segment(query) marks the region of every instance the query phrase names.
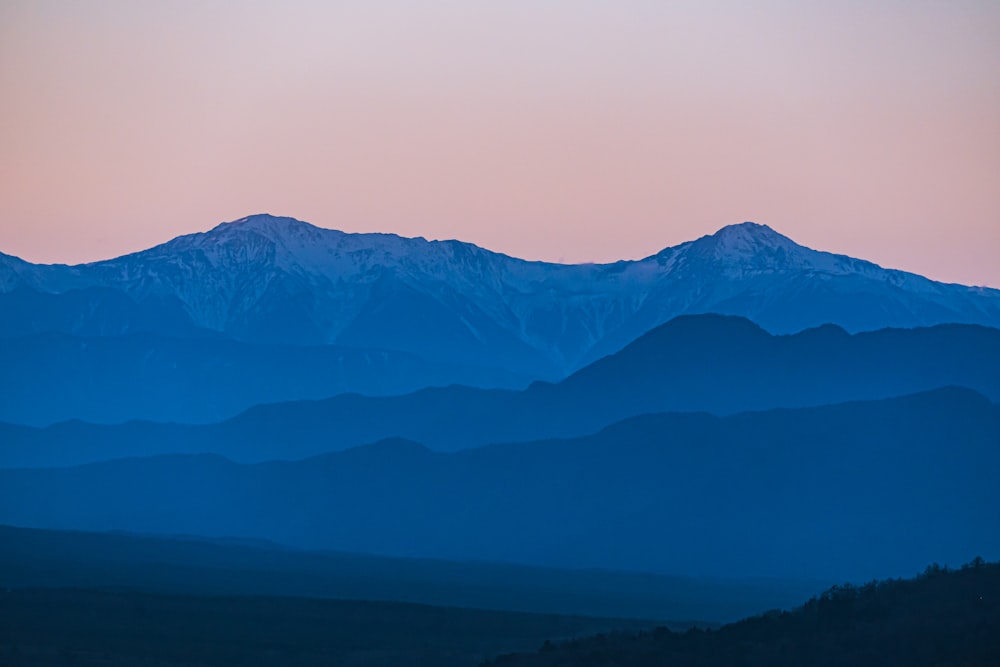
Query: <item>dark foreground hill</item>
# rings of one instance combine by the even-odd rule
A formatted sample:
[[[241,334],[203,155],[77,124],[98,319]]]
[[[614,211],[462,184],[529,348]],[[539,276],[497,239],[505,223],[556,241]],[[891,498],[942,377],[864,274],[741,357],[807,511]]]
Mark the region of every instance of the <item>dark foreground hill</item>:
[[[943,666],[990,667],[1000,664],[1000,564],[976,561],[955,572],[932,567],[915,580],[897,580],[834,588],[791,612],[772,612],[710,631],[693,630],[681,633],[662,628],[652,632],[609,634],[557,644],[547,643],[537,653],[505,656],[488,663],[491,667],[669,667],[695,665],[702,667],[795,667],[851,665],[855,667],[939,667]]]
[[[69,665],[192,667],[314,666],[345,665],[361,667],[471,667],[487,657],[512,650],[524,650],[548,636],[570,637],[615,629],[648,628],[649,622],[487,611],[385,602],[268,597],[170,596],[119,590],[29,589],[0,591],[0,664],[7,666],[62,667]]]
[[[64,469],[0,470],[0,522],[33,527],[262,538],[298,547],[403,556],[510,561],[560,567],[596,567],[724,577],[760,576],[826,580],[863,579],[917,570],[926,562],[959,563],[975,556],[1000,557],[1000,485],[1000,407],[967,389],[948,389],[896,399],[718,417],[706,414],[670,414],[635,417],[584,438],[505,444],[453,453],[435,453],[414,442],[394,440],[299,461],[243,465],[212,455],[127,459]]]
[[[995,401],[1000,401],[1000,330],[970,325],[945,325],[915,330],[888,330],[850,335],[832,325],[788,336],[773,336],[743,318],[706,315],[678,318],[646,334],[616,354],[599,361],[556,384],[536,383],[524,391],[485,390],[454,386],[389,397],[340,396],[327,400],[263,405],[220,424],[197,426],[139,422],[110,426],[70,422],[39,429],[0,424],[0,466],[63,466],[119,457],[175,453],[214,453],[242,462],[301,458],[395,437],[414,440],[436,450],[454,450],[494,443],[587,435],[622,419],[642,414],[678,411],[703,411],[720,414],[785,407],[805,407],[846,401],[879,399],[952,386],[970,387]]]
[[[730,580],[668,576],[631,572],[540,568],[498,563],[389,558],[358,554],[293,550],[262,542],[41,530],[0,526],[0,588],[116,588],[168,594],[255,595],[377,600],[510,611],[603,617],[665,619],[673,621],[725,622],[776,607],[786,608],[825,588],[829,583],[760,579]]]

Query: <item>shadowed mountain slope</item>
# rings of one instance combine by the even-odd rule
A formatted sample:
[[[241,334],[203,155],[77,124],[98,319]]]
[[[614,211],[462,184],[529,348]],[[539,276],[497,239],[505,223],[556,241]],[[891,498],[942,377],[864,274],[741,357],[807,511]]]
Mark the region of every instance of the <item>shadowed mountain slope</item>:
[[[903,398],[718,417],[700,413],[637,416],[588,437],[491,446],[449,454],[435,453],[410,441],[393,440],[300,461],[239,465],[218,456],[174,456],[121,460],[73,468],[0,470],[0,522],[35,527],[257,537],[306,548],[454,559],[488,559],[564,567],[599,567],[725,577],[763,576],[808,579],[870,578],[918,569],[925,562],[959,563],[978,555],[1000,557],[1000,529],[995,516],[1000,503],[1000,408],[969,389],[946,389]]]
[[[414,439],[435,450],[453,450],[499,442],[586,435],[626,417],[655,412],[702,411],[720,414],[890,397],[948,386],[965,386],[1000,402],[1000,330],[970,325],[945,325],[915,330],[886,330],[850,335],[831,325],[789,336],[772,336],[744,318],[706,315],[678,318],[641,337],[621,352],[599,361],[557,384],[536,383],[523,391],[482,390],[456,386],[388,397],[340,396],[326,400],[263,405],[220,424],[197,426],[136,422],[114,426],[69,422],[42,429],[0,425],[0,466],[67,465],[116,457],[171,453],[218,453],[240,462],[298,458],[395,437]]]

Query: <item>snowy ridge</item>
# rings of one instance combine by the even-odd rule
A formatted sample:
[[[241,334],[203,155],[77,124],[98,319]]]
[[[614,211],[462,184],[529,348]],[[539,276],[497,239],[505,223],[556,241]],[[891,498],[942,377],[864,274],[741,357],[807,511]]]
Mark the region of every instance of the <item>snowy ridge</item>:
[[[765,225],[749,222],[725,227],[716,233],[665,250],[641,260],[601,264],[567,265],[521,260],[458,241],[431,241],[388,234],[349,234],[285,217],[253,215],[119,258],[74,267],[34,265],[0,254],[0,292],[10,292],[19,286],[53,294],[86,287],[113,288],[140,302],[153,298],[178,301],[196,325],[248,341],[341,344],[404,350],[432,359],[499,365],[552,378],[619,348],[651,328],[682,313],[717,312],[747,316],[773,332],[790,332],[830,322],[850,331],[955,322],[1000,326],[1000,291],[938,283],[914,274],[885,269],[866,261],[805,248]]]

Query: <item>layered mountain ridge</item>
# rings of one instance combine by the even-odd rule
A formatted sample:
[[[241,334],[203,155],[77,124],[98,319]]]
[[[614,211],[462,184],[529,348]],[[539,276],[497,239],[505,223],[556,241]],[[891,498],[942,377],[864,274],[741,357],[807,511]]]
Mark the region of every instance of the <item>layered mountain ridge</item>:
[[[707,414],[650,414],[633,417],[587,436],[495,445],[451,453],[434,452],[412,441],[396,439],[297,461],[269,461],[247,466],[210,454],[131,458],[60,469],[0,470],[0,522],[26,527],[255,538],[300,548],[457,560],[496,560],[554,567],[601,568],[720,577],[851,578],[860,580],[918,569],[923,562],[962,563],[980,554],[992,559],[1000,553],[995,509],[1000,501],[1000,407],[971,390],[950,388],[899,398],[718,417]]]
[[[622,419],[644,414],[670,412],[707,412],[722,415],[745,411],[815,406],[848,401],[880,399],[949,387],[965,387],[1000,402],[1000,329],[971,325],[945,325],[913,329],[887,329],[850,335],[834,325],[790,335],[773,336],[745,318],[716,315],[681,316],[645,334],[619,352],[590,365],[558,383],[536,382],[521,392],[456,386],[426,389],[403,395],[378,397],[344,394],[321,400],[260,405],[224,422],[196,426],[142,422],[108,425],[68,422],[38,429],[0,423],[0,467],[75,465],[109,458],[171,453],[215,453],[242,462],[304,457],[395,437],[417,441],[436,450],[458,450],[490,444],[587,435]],[[159,390],[137,387],[133,391],[155,399]],[[302,370],[322,373],[322,365]],[[252,377],[241,379],[248,386],[256,382]]]
[[[255,215],[176,239],[144,251],[109,260],[74,266],[32,264],[0,254],[0,296],[52,301],[52,294],[74,296],[47,308],[68,311],[55,324],[23,325],[17,334],[56,330],[76,336],[97,328],[106,333],[170,333],[198,328],[246,342],[286,344],[327,344],[404,351],[432,361],[499,367],[515,373],[553,380],[617,350],[650,329],[678,315],[711,312],[746,316],[774,333],[788,333],[832,322],[851,332],[952,322],[1000,326],[1000,290],[938,283],[911,273],[884,269],[870,262],[808,249],[764,225],[746,222],[662,251],[644,259],[603,264],[564,265],[522,260],[457,241],[436,241],[385,234],[352,234],[321,228],[291,218]],[[166,322],[129,321],[98,328],[93,319],[108,316],[106,289],[122,294],[138,304],[161,304]]]

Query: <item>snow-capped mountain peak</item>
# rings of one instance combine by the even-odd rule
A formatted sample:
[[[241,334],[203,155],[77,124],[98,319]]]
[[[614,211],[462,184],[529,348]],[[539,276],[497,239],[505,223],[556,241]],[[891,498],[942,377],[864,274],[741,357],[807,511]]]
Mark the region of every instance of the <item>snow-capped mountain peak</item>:
[[[762,273],[809,270],[836,271],[834,256],[812,250],[800,245],[766,225],[750,222],[745,222],[724,227],[715,233],[662,251],[654,257],[663,270],[670,271],[677,269],[689,273],[724,275],[731,278]]]
[[[337,264],[337,259],[352,255],[359,257],[374,257],[374,261],[385,261],[391,263],[402,258],[434,253],[438,243],[428,241],[421,237],[409,238],[389,233],[348,233],[333,229],[319,227],[291,217],[256,214],[218,225],[207,233],[194,235],[201,246],[220,243],[243,242],[250,238],[260,237],[274,244],[279,256],[288,255],[299,261],[314,265]]]
[[[343,236],[343,232],[320,228],[307,222],[290,217],[265,214],[256,214],[232,221],[219,224],[201,236],[206,240],[218,240],[255,234],[277,243],[293,243],[297,240],[306,240],[312,243],[325,236]]]
[[[701,248],[719,259],[739,259],[765,252],[782,251],[786,253],[808,252],[808,249],[797,244],[789,238],[777,232],[767,225],[749,222],[725,226],[715,233],[701,238],[691,244]]]
[[[320,229],[310,223],[286,216],[276,216],[265,213],[246,216],[237,220],[221,223],[212,229],[209,233],[218,232],[231,229],[237,229],[250,230],[272,234],[284,234],[297,229]]]
[[[725,226],[711,236],[721,243],[731,246],[753,247],[762,245],[772,247],[800,247],[789,238],[779,233],[767,225],[754,222],[747,221],[742,223]]]
[[[832,322],[850,331],[951,321],[1000,325],[1000,291],[942,284],[860,260],[809,249],[763,224],[744,222],[640,260],[603,264],[567,265],[524,261],[459,241],[432,241],[389,234],[357,234],[321,228],[293,218],[259,214],[220,224],[206,232],[183,236],[140,253],[80,266],[38,266],[4,256],[0,262],[0,292],[10,292],[20,284],[50,295],[91,286],[118,291],[139,303],[149,300],[175,304],[194,325],[244,340],[265,342],[326,343],[400,350],[433,359],[506,368],[554,377],[619,348],[649,329],[683,313],[719,312],[746,316],[773,332],[788,332]],[[76,313],[65,316],[69,323],[92,316]]]

